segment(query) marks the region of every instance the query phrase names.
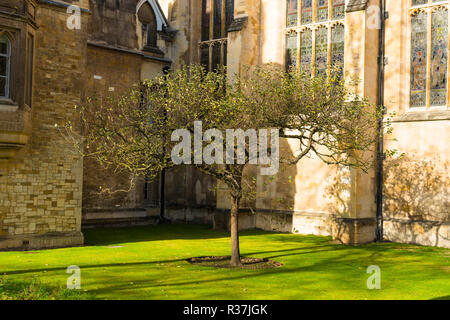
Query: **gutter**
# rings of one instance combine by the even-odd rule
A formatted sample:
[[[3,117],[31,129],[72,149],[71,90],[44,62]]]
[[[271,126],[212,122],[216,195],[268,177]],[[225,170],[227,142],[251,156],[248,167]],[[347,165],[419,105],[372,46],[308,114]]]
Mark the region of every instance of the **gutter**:
[[[383,239],[383,187],[384,165],[385,156],[384,149],[384,131],[383,122],[386,109],[384,105],[384,88],[385,84],[384,81],[385,59],[385,22],[387,17],[385,8],[386,4],[385,0],[380,0],[380,19],[379,42],[378,67],[378,90],[377,105],[382,107],[383,111],[378,120],[378,132],[377,155],[377,159],[376,182],[377,186],[376,201],[376,235],[377,241],[381,242]]]

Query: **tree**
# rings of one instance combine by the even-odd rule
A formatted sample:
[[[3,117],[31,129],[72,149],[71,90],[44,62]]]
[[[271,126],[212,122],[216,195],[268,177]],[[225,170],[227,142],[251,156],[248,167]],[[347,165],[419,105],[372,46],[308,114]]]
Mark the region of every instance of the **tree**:
[[[68,122],[67,131],[72,138],[80,131],[82,139],[75,138],[71,140],[85,157],[92,157],[105,167],[112,167],[117,172],[126,172],[136,176],[154,177],[163,169],[167,169],[183,163],[190,165],[226,184],[230,191],[231,265],[240,266],[238,222],[240,203],[244,195],[243,184],[243,170],[249,164],[270,164],[278,167],[278,138],[282,137],[299,140],[299,148],[292,158],[281,160],[294,164],[313,152],[327,164],[340,164],[367,169],[371,161],[366,150],[373,149],[376,139],[376,121],[377,113],[367,101],[350,94],[340,78],[325,75],[313,78],[296,71],[286,72],[274,66],[259,67],[247,70],[244,76],[235,76],[231,81],[223,71],[207,73],[201,66],[191,65],[164,76],[141,83],[122,95],[109,95],[89,98],[86,102],[78,107],[81,127]],[[270,128],[270,143],[259,143],[265,139],[269,139],[268,128]]]

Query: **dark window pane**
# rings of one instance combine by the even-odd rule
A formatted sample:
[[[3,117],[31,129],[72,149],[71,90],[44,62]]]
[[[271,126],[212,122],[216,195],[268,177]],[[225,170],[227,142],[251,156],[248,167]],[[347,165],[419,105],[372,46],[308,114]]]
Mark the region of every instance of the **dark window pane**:
[[[8,58],[6,57],[0,56],[0,76],[7,76],[7,72]]]
[[[34,37],[30,34],[29,33],[27,40],[27,63],[26,78],[26,103],[27,103],[30,108],[32,104],[32,92],[33,70],[33,61],[34,41]]]
[[[209,70],[209,47],[207,46],[200,48],[200,64],[204,66],[206,70]]]
[[[213,53],[212,70],[212,71],[216,71],[220,65],[221,49],[221,45],[219,44],[217,44],[212,47]]]
[[[219,39],[223,37],[222,32],[222,0],[214,0],[214,39]]]
[[[0,54],[7,54],[8,52],[8,47],[7,42],[2,39],[0,41]]]
[[[228,30],[228,28],[231,24],[233,20],[234,16],[234,0],[226,0],[226,30]]]
[[[202,41],[206,41],[210,39],[210,12],[211,14],[210,0],[203,0],[202,13]]]
[[[1,97],[5,97],[6,95],[6,78],[4,77],[0,77],[0,95]]]

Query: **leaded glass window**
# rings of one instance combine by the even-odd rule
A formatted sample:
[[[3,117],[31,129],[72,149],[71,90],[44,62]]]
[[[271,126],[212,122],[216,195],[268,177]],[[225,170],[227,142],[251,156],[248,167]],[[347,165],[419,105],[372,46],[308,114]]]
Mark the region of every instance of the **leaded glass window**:
[[[412,18],[411,55],[411,107],[417,107],[426,106],[426,80],[427,74],[426,70],[427,64],[427,13],[423,12],[419,12]]]
[[[296,32],[292,32],[286,36],[286,67],[289,71],[290,68],[296,67],[297,63],[298,48],[297,43],[297,34]]]
[[[315,49],[315,62],[316,74],[319,75],[323,74],[327,71],[328,47],[328,31],[326,27],[320,27],[315,30],[316,35],[315,40],[316,38]]]
[[[300,40],[301,40],[300,62],[300,66],[301,70],[307,74],[311,75],[312,59],[312,51],[313,53],[312,46],[312,30],[310,29],[305,29],[301,34]]]
[[[335,19],[343,19],[345,16],[345,0],[333,0],[332,3],[332,18]]]
[[[312,23],[313,19],[313,0],[302,0],[301,18],[301,22],[303,25],[307,24]]]
[[[332,43],[331,62],[333,66],[337,67],[341,77],[343,74],[344,48],[345,40],[345,30],[344,25],[338,24],[332,28],[331,43]]]
[[[448,1],[436,0],[411,0],[412,7],[410,11],[411,27],[410,54],[411,58],[410,63],[410,108],[416,108],[445,107],[448,105],[448,35]]]
[[[345,9],[345,0],[286,0],[285,58],[286,68],[296,66],[301,70],[312,75],[316,75],[327,73],[333,65],[337,65],[342,75],[343,72],[344,58],[344,47],[345,31],[344,27]],[[298,51],[297,44],[301,44]],[[294,42],[293,36],[297,37]]]
[[[287,16],[286,23],[287,27],[289,27],[296,26],[298,22],[298,1],[300,0],[287,0]]]
[[[432,12],[432,22],[431,33],[432,37],[431,50],[431,83],[430,102],[432,106],[438,106],[447,105],[447,76],[448,54],[448,14],[447,10],[443,8],[440,8]]]
[[[200,63],[206,67],[209,71],[217,70],[221,66],[226,65],[227,43],[227,30],[233,20],[234,4],[234,0],[202,0],[202,40],[199,45],[199,51]]]
[[[327,21],[328,19],[328,0],[316,0],[316,21],[318,22]]]

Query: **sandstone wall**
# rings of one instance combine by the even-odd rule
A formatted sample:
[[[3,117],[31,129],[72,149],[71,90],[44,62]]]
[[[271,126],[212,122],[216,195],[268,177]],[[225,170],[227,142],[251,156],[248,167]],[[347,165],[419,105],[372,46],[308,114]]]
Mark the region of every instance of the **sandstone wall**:
[[[27,145],[17,153],[13,159],[0,163],[0,249],[13,248],[28,248],[79,245],[83,244],[83,236],[81,232],[82,161],[62,136],[55,124],[61,125],[68,119],[74,119],[74,105],[80,102],[83,84],[82,80],[85,71],[87,15],[82,14],[82,30],[69,30],[66,26],[66,8],[42,4],[37,8],[36,21],[40,28],[36,31],[35,50],[34,92],[32,114],[32,130],[30,139]]]

